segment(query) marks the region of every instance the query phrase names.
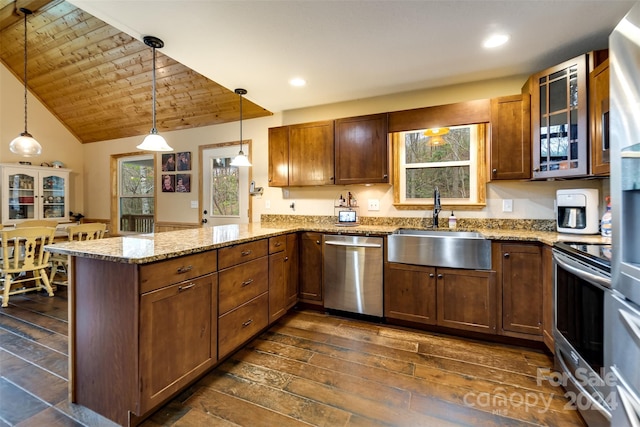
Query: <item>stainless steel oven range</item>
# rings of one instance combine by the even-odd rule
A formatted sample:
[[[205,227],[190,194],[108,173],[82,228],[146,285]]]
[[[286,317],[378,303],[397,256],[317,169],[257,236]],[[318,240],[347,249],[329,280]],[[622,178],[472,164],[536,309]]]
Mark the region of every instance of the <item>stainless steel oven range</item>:
[[[609,389],[606,383],[606,374],[603,370],[604,362],[604,310],[605,298],[611,291],[611,246],[607,244],[557,243],[553,248],[554,271],[554,316],[555,364],[570,402],[581,414],[588,426],[609,426],[611,419],[611,409],[608,401]]]

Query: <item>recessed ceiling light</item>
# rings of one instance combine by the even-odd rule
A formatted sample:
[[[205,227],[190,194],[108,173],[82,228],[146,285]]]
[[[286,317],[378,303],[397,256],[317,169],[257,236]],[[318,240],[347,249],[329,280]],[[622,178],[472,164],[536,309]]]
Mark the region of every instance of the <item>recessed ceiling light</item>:
[[[306,85],[306,80],[303,80],[305,79],[298,77],[296,77],[289,80],[289,84],[295,87],[301,87]]]
[[[505,34],[494,34],[487,38],[483,43],[483,47],[486,48],[493,48],[498,47],[506,43],[509,39],[509,35]]]

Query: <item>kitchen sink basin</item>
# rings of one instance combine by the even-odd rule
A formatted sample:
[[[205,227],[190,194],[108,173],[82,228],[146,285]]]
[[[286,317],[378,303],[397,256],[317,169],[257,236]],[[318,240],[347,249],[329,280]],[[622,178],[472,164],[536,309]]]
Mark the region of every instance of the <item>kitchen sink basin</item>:
[[[491,241],[483,237],[481,233],[462,231],[447,231],[416,229],[401,229],[388,236],[387,246],[388,252],[387,258],[389,262],[439,267],[444,267],[466,269],[478,269],[487,270],[491,269]]]

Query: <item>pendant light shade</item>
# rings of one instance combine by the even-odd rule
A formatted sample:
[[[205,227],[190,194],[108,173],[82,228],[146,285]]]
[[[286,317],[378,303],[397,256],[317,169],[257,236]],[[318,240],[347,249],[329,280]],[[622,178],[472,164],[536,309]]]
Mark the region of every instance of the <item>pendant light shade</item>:
[[[26,157],[32,157],[40,155],[42,151],[42,147],[32,135],[27,130],[27,77],[27,15],[33,14],[31,10],[24,8],[19,9],[24,15],[24,131],[19,136],[12,140],[9,146],[11,152]]]
[[[247,94],[247,91],[245,89],[237,88],[234,92],[240,96],[240,150],[238,155],[234,158],[230,164],[232,166],[241,167],[248,167],[252,166],[247,157],[244,153],[242,149],[243,136],[242,135],[242,119],[243,115],[242,110],[242,101],[243,95]]]
[[[158,134],[156,127],[156,49],[165,46],[162,40],[156,37],[150,36],[146,36],[142,39],[146,45],[152,48],[153,52],[152,90],[152,128],[149,134],[145,138],[142,143],[137,146],[138,149],[149,151],[173,151],[173,148],[169,146],[164,138]]]

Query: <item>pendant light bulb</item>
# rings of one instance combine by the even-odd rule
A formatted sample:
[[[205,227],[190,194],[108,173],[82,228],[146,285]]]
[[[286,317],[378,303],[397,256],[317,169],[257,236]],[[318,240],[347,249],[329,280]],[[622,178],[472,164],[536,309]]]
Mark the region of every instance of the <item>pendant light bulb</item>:
[[[27,16],[33,13],[30,9],[22,8],[18,9],[24,14],[24,132],[10,142],[9,148],[12,153],[20,155],[24,157],[34,157],[40,155],[42,151],[42,147],[32,135],[27,131],[27,93],[28,95],[27,84]]]
[[[248,167],[252,166],[247,157],[244,153],[242,149],[243,138],[242,131],[242,120],[243,116],[242,109],[242,97],[247,94],[247,90],[240,88],[235,89],[235,93],[240,96],[240,150],[238,154],[232,161],[230,164],[231,166],[240,167]]]
[[[164,47],[164,42],[159,38],[152,36],[146,36],[142,39],[146,45],[152,48],[153,54],[152,83],[152,128],[149,134],[145,138],[142,143],[137,146],[137,149],[148,151],[173,151],[173,148],[169,146],[164,138],[158,134],[156,126],[156,49]]]

